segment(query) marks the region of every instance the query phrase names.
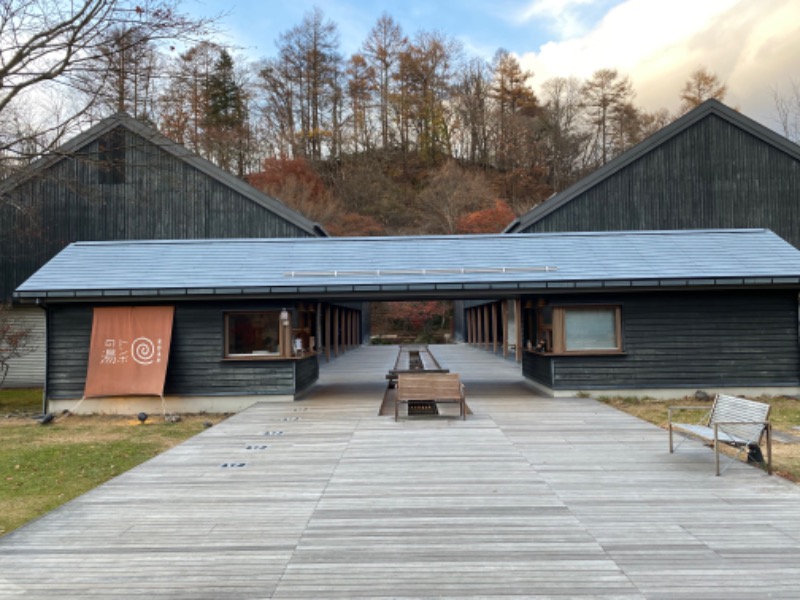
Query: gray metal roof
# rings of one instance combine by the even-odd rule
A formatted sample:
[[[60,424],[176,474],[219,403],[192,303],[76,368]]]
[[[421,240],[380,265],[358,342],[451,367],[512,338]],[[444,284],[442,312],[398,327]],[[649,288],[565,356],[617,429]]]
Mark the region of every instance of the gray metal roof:
[[[98,242],[78,242],[68,246],[17,289],[16,300],[51,299],[234,295],[241,296],[285,295],[402,297],[432,295],[460,297],[481,297],[546,289],[604,289],[609,288],[768,285],[800,285],[800,252],[768,229],[711,230],[452,236]]]
[[[515,233],[523,231],[548,215],[554,212],[600,182],[634,162],[687,129],[711,115],[721,118],[775,148],[800,161],[800,146],[753,120],[714,99],[709,99],[638,144],[613,159],[603,166],[566,189],[552,196],[508,225],[503,233]]]

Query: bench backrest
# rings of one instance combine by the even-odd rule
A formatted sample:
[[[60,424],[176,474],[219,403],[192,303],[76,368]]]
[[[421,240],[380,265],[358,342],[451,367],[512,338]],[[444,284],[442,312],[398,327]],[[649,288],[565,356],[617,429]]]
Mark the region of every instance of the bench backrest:
[[[746,440],[759,440],[765,427],[762,423],[768,420],[771,407],[769,404],[728,395],[717,394],[710,414],[708,426],[712,426],[716,423],[732,422],[741,421],[758,423],[751,425],[736,425],[722,426],[727,434]]]
[[[402,373],[398,374],[397,390],[398,398],[404,400],[412,400],[457,399],[461,397],[462,393],[459,375],[455,373],[436,374],[432,373],[424,374],[411,374]]]

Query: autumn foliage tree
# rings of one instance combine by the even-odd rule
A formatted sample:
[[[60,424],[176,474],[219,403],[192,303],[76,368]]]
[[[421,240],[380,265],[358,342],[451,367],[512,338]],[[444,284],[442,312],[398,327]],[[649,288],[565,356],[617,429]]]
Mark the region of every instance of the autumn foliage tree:
[[[308,218],[325,226],[332,222],[341,211],[340,204],[319,175],[304,158],[288,159],[268,158],[264,160],[262,170],[249,176],[248,181],[252,186],[278,199]]]
[[[386,231],[383,225],[374,218],[370,216],[356,213],[346,213],[336,218],[327,225],[327,230],[332,236],[343,237],[379,236],[386,235]]]
[[[419,195],[420,229],[425,233],[437,234],[442,233],[449,234],[456,233],[459,218],[467,212],[484,208],[489,205],[494,194],[487,180],[480,173],[463,169],[454,161],[449,161],[433,174],[427,186]]]
[[[499,233],[503,231],[516,217],[514,212],[507,203],[500,199],[495,199],[493,207],[483,209],[466,214],[459,218],[457,226],[457,232],[467,234],[476,234]]]
[[[701,66],[691,73],[689,78],[681,89],[680,97],[681,101],[680,114],[688,112],[708,99],[714,99],[723,101],[727,93],[727,86],[721,82],[716,75],[704,66]]]
[[[430,343],[446,341],[451,329],[452,319],[452,303],[447,301],[404,301],[374,304],[372,312],[372,323],[371,329],[374,335],[396,335],[419,342],[426,342]]]

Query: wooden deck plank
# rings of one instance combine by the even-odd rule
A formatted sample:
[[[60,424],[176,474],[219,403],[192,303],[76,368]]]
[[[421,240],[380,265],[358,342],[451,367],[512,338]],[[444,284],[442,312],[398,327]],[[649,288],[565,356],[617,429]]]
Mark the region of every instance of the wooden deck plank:
[[[800,581],[800,487],[739,463],[718,478],[713,473],[713,453],[699,444],[685,443],[677,454],[668,454],[665,431],[588,399],[552,399],[535,396],[522,381],[517,364],[470,346],[439,346],[434,351],[442,366],[462,375],[474,414],[469,420],[422,418],[397,422],[377,414],[397,348],[360,348],[323,367],[319,385],[301,402],[257,405],[0,540],[0,597],[49,598],[380,598],[463,597],[622,599],[797,597]]]

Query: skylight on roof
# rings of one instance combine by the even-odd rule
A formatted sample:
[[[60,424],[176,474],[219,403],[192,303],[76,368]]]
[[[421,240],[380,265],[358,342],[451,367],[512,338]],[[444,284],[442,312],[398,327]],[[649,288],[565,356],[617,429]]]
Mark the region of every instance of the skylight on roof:
[[[555,266],[533,266],[529,267],[483,267],[412,269],[388,269],[354,270],[308,271],[292,271],[284,272],[284,277],[294,278],[315,277],[371,277],[417,275],[451,275],[484,274],[522,273],[545,272],[553,272],[559,269]]]

